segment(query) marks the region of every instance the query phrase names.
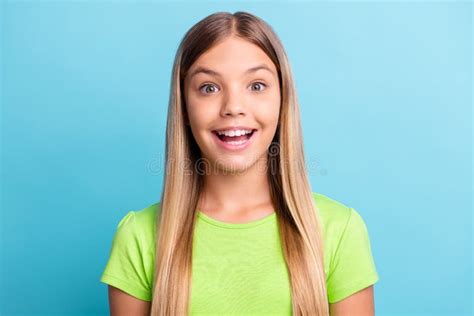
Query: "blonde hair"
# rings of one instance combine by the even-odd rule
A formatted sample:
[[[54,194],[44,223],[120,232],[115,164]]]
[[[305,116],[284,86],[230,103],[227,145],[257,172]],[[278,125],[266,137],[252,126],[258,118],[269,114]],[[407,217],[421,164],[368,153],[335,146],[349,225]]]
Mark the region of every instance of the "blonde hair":
[[[186,116],[183,86],[187,72],[200,55],[217,43],[230,36],[236,36],[257,45],[268,55],[278,70],[281,98],[280,116],[277,129],[272,143],[268,151],[268,173],[272,201],[277,217],[282,246],[290,277],[292,298],[293,315],[329,315],[325,280],[323,244],[319,215],[313,197],[307,174],[304,153],[299,108],[290,66],[283,46],[272,28],[263,20],[249,13],[240,11],[233,14],[226,12],[217,12],[206,17],[193,26],[185,35],[178,48],[173,66],[167,123],[165,169],[163,190],[156,218],[156,255],[154,275],[151,315],[188,315],[190,302],[192,243],[199,197],[202,187],[202,175],[196,171],[195,165],[199,158],[200,151],[186,123]]]

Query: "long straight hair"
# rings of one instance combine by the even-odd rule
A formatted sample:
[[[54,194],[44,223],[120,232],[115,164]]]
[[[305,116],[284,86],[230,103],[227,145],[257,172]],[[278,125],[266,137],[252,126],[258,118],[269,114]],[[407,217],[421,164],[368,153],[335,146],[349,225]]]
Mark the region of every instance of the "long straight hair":
[[[277,218],[282,247],[290,277],[293,315],[329,315],[325,277],[322,233],[319,214],[308,179],[304,155],[299,107],[289,62],[282,44],[270,25],[250,13],[240,11],[235,13],[219,12],[209,15],[194,25],[184,36],[178,48],[173,66],[167,122],[164,184],[156,218],[156,250],[151,316],[188,315],[190,310],[189,303],[190,298],[193,236],[200,193],[203,186],[202,174],[195,168],[200,156],[200,151],[186,122],[186,111],[183,86],[187,72],[199,56],[222,40],[231,36],[242,38],[260,47],[274,63],[278,71],[281,97],[280,115],[275,135],[268,149],[267,173],[270,185],[270,194]]]

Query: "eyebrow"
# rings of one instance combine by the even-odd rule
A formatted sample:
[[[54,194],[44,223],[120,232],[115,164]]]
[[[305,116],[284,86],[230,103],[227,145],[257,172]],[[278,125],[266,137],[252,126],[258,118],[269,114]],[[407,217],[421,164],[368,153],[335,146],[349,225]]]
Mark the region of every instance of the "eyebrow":
[[[200,73],[203,73],[216,76],[218,77],[222,77],[223,76],[219,73],[211,69],[200,66],[199,65],[190,75],[190,79],[194,76]],[[265,64],[261,64],[246,70],[244,74],[247,74],[255,72],[262,69],[270,72],[274,75],[276,74]]]

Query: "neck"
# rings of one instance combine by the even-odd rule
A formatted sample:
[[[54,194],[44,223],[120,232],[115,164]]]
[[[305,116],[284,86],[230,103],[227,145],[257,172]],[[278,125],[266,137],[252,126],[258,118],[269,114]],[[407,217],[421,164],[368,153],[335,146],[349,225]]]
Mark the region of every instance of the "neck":
[[[264,160],[260,159],[246,170],[237,172],[224,172],[219,169],[213,168],[213,170],[219,170],[219,172],[208,172],[204,175],[203,188],[201,192],[199,206],[201,210],[205,210],[214,213],[223,213],[236,215],[242,213],[246,213],[260,206],[271,204],[270,187],[267,175],[266,158]]]

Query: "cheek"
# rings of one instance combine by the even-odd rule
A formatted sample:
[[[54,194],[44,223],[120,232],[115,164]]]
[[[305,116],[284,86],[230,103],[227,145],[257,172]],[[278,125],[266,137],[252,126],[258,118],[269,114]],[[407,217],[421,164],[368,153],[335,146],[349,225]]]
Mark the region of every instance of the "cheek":
[[[198,102],[193,102],[191,101],[186,107],[187,114],[190,122],[192,126],[199,127],[204,127],[212,120],[215,115],[214,111],[214,107],[208,103]]]
[[[189,119],[190,123],[192,129],[199,133],[207,133],[207,132],[211,125],[213,115],[208,115],[204,112],[198,111],[194,113],[190,113]]]
[[[280,108],[280,99],[279,95],[272,95],[260,102],[260,106],[257,109],[258,117],[262,119],[267,125],[277,124],[279,116]]]

